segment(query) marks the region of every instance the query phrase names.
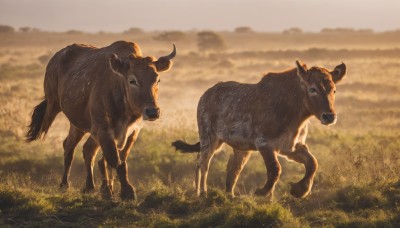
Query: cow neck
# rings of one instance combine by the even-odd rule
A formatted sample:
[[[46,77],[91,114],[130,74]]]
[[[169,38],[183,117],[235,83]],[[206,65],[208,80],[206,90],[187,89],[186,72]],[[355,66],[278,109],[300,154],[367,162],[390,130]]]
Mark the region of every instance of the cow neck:
[[[303,89],[302,89],[300,80],[295,71],[291,71],[280,74],[278,74],[271,76],[264,76],[258,84],[258,97],[272,99],[270,102],[264,102],[265,105],[273,105],[280,119],[285,119],[287,124],[294,126],[298,126],[302,125],[305,121],[311,117],[311,113],[310,113],[305,105],[304,99],[307,99]],[[265,110],[267,110],[272,107],[265,107]]]
[[[133,101],[131,97],[128,89],[125,81],[121,80],[119,83],[119,89],[117,90],[113,90],[113,97],[115,104],[117,104],[115,108],[118,110],[117,112],[123,115],[129,122],[133,121],[130,119],[135,119],[140,118],[141,114],[141,113],[136,110],[140,110],[139,109],[135,104],[134,99]]]

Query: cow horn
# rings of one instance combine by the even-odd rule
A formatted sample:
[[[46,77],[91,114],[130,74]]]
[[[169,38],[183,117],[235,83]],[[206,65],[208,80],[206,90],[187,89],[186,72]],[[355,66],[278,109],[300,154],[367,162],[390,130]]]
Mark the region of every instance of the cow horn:
[[[162,58],[164,58],[168,60],[172,60],[176,55],[176,48],[174,43],[173,46],[173,50],[169,55],[161,57]]]

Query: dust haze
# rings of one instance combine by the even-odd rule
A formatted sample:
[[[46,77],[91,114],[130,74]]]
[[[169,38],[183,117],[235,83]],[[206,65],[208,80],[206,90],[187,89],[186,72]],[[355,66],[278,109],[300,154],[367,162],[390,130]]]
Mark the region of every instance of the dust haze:
[[[259,227],[263,226],[286,227],[400,227],[400,222],[400,139],[400,56],[399,3],[395,1],[149,1],[16,1],[0,0],[0,226],[123,226],[146,227]],[[24,139],[32,110],[43,96],[43,81],[48,60],[61,48],[74,43],[80,43],[103,47],[117,40],[137,42],[144,55],[158,57],[171,52],[173,42],[178,49],[172,70],[162,75],[159,90],[160,120],[145,123],[128,159],[129,175],[139,194],[136,202],[121,202],[116,194],[114,201],[105,201],[98,190],[101,185],[97,164],[102,152],[97,154],[94,171],[97,190],[89,194],[82,194],[86,173],[82,156],[82,142],[76,149],[71,174],[71,188],[59,189],[64,163],[62,143],[68,132],[68,122],[64,115],[58,115],[45,140],[27,144]],[[171,142],[177,139],[184,139],[189,142],[197,142],[196,106],[199,99],[206,89],[221,81],[238,81],[244,83],[257,83],[267,72],[279,72],[295,67],[296,58],[310,66],[320,66],[330,69],[344,61],[347,66],[347,75],[337,87],[335,106],[338,116],[337,125],[323,126],[312,117],[307,143],[319,163],[311,195],[304,199],[295,199],[290,194],[290,184],[301,179],[304,173],[303,165],[280,159],[283,172],[277,186],[273,203],[254,194],[255,189],[266,183],[267,171],[259,153],[254,152],[239,179],[235,192],[238,197],[231,199],[225,192],[226,166],[232,154],[232,149],[226,146],[213,159],[209,174],[209,192],[207,198],[196,198],[194,183],[194,169],[197,156],[193,154],[180,154],[171,147]],[[115,180],[115,192],[119,193],[119,181]]]

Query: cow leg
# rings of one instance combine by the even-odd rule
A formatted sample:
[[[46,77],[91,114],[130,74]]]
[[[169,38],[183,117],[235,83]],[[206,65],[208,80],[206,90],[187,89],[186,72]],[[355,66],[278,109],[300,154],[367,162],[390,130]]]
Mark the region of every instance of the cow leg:
[[[129,136],[125,145],[123,149],[121,150],[120,155],[120,159],[122,164],[126,164],[125,169],[116,170],[118,171],[118,175],[120,179],[121,185],[121,198],[125,200],[134,199],[136,198],[135,188],[132,185],[129,180],[128,175],[128,167],[126,161],[129,154],[133,145],[135,142],[139,134],[139,130],[136,130]]]
[[[99,160],[98,165],[99,163],[99,169],[102,176],[102,184],[101,191],[103,195],[103,197],[108,198],[112,196],[112,191],[109,185],[109,179],[107,171],[107,165],[111,166],[113,168],[117,169],[121,164],[119,157],[119,153],[115,142],[113,138],[110,134],[109,131],[105,130],[102,129],[97,132],[97,141],[100,145],[101,148],[103,152],[103,157]]]
[[[111,166],[106,163],[108,176],[108,185],[112,193],[114,192],[114,188],[113,190],[114,184],[114,174]]]
[[[104,198],[109,199],[112,197],[113,193],[112,185],[111,187],[109,184],[109,171],[107,163],[103,155],[102,157],[98,162],[99,169],[101,176],[102,180],[102,184],[100,190]]]
[[[69,188],[70,182],[69,184],[69,179],[71,167],[74,155],[74,151],[76,146],[82,138],[84,136],[85,132],[77,128],[71,124],[70,125],[69,133],[63,143],[64,153],[64,172],[60,187],[64,187]]]
[[[223,142],[219,141],[216,137],[213,137],[212,140],[201,140],[200,145],[201,145],[200,152],[200,153],[196,167],[196,188],[197,194],[198,196],[202,195],[206,195],[207,191],[207,180],[208,172],[211,160],[216,151],[221,147],[222,143]],[[213,136],[208,136],[211,137]]]
[[[285,154],[289,160],[292,160],[305,165],[306,171],[304,176],[299,182],[292,184],[291,193],[294,197],[302,198],[306,196],[310,193],[313,184],[313,180],[318,167],[318,163],[315,157],[311,153],[308,148],[305,144],[297,143],[295,147],[295,151]]]
[[[229,160],[227,168],[226,188],[226,192],[230,194],[233,198],[234,196],[234,189],[237,182],[239,176],[242,170],[248,161],[250,157],[252,152],[250,151],[241,151],[234,149],[234,153],[232,158]]]
[[[260,148],[259,150],[262,156],[267,169],[267,181],[263,188],[257,189],[255,193],[256,195],[267,196],[273,197],[273,192],[276,184],[279,179],[281,172],[281,167],[276,154],[272,149],[268,148]]]
[[[95,186],[94,182],[93,173],[94,159],[99,149],[99,146],[95,140],[91,137],[89,137],[83,146],[83,155],[85,163],[85,167],[87,172],[86,185],[83,191],[84,192],[91,192],[95,190]]]

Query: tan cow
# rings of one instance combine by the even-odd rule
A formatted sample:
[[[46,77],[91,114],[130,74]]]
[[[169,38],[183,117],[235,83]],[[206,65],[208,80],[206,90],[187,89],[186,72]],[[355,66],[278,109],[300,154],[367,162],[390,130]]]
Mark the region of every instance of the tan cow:
[[[304,178],[298,182],[292,185],[291,194],[296,197],[305,197],[310,192],[318,165],[317,161],[311,153],[305,143],[307,132],[307,120],[314,115],[324,125],[334,124],[337,118],[334,108],[334,104],[336,88],[335,83],[339,82],[345,75],[347,67],[343,63],[335,67],[333,71],[318,67],[313,67],[309,69],[296,60],[297,68],[279,73],[268,73],[257,84],[247,84],[235,82],[221,82],[206,91],[200,99],[198,106],[197,119],[200,139],[199,143],[191,145],[179,140],[173,143],[176,149],[186,152],[200,152],[196,168],[196,187],[198,196],[207,192],[207,176],[211,159],[216,151],[225,143],[232,147],[234,152],[233,160],[228,165],[226,185],[226,191],[233,195],[234,187],[243,168],[251,155],[251,151],[260,151],[266,165],[268,173],[266,184],[255,192],[258,195],[272,196],[275,186],[281,173],[281,168],[277,156],[284,156],[288,159],[304,164],[306,171]]]
[[[157,104],[159,73],[169,70],[172,65],[171,61],[176,55],[175,45],[172,53],[157,60],[152,57],[143,57],[139,46],[133,43],[118,40],[109,46],[101,48],[78,44],[70,45],[56,53],[50,61],[47,67],[44,82],[45,97],[43,101],[34,109],[30,126],[26,137],[29,142],[37,139],[46,134],[57,114],[62,111],[66,116],[70,123],[69,133],[63,144],[64,150],[64,174],[60,187],[69,186],[69,176],[75,148],[78,143],[87,132],[91,134],[83,147],[83,151],[87,173],[85,192],[94,190],[93,171],[94,158],[100,147],[103,151],[103,158],[99,161],[100,169],[103,178],[102,191],[106,196],[112,196],[113,180],[108,175],[113,173],[107,171],[107,165],[116,169],[121,183],[121,199],[135,199],[135,191],[128,178],[126,160],[131,148],[139,133],[142,120],[155,120],[159,118],[160,109]]]

